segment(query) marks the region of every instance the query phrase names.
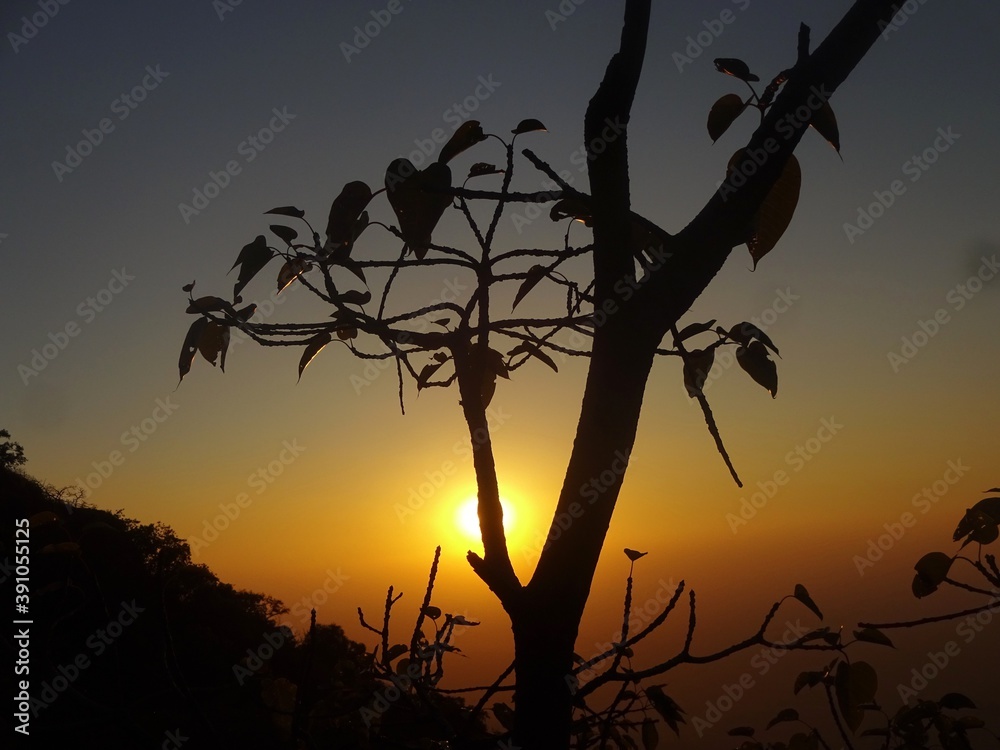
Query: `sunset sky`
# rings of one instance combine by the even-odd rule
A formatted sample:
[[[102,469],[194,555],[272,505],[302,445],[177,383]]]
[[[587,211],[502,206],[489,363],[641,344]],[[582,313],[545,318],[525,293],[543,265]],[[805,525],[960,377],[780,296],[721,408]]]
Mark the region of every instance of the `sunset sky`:
[[[538,118],[549,130],[517,139],[587,191],[581,154],[583,113],[619,40],[623,2],[274,2],[247,0],[68,3],[48,18],[37,3],[15,0],[0,8],[2,121],[0,425],[25,447],[29,473],[58,487],[90,483],[89,502],[144,521],[168,523],[223,580],[283,599],[294,629],[307,625],[309,607],[363,641],[355,609],[377,616],[389,584],[404,592],[401,641],[418,604],[436,544],[444,546],[435,604],[485,624],[460,638],[469,659],[454,659],[452,685],[489,683],[510,661],[508,619],[463,559],[479,543],[463,532],[458,510],[476,491],[456,392],[406,388],[406,416],[400,415],[394,371],[367,371],[344,347],[328,346],[296,383],[299,351],[234,344],[224,374],[200,358],[178,388],[177,357],[189,324],[183,285],[197,279],[196,293],[230,296],[238,250],[275,221],[264,210],[296,204],[321,232],[333,197],[352,179],[380,188],[386,165],[472,117],[505,139],[522,118]],[[786,235],[753,273],[746,248],[739,247],[684,322],[757,320],[780,349],[778,395],[773,400],[727,356],[705,390],[745,489],[734,486],[671,357],[653,369],[636,446],[577,647],[586,658],[615,633],[627,569],[623,546],[651,552],[636,568],[636,602],[654,601],[666,582],[684,579],[699,592],[699,646],[706,651],[751,633],[771,603],[803,582],[834,625],[944,613],[950,603],[980,604],[973,596],[914,600],[909,590],[913,563],[928,550],[955,551],[950,535],[965,509],[998,484],[1000,244],[996,191],[1000,6],[988,0],[914,2],[833,96],[844,160],[814,131],[797,148],[804,178],[798,209]],[[745,115],[714,146],[704,127],[712,102],[743,84],[714,70],[713,57],[740,57],[765,80],[794,62],[797,25],[808,23],[815,47],[849,7],[850,2],[689,0],[656,4],[629,136],[633,208],[669,231],[680,230],[712,194],[733,151],[744,145],[756,123]],[[548,525],[571,447],[586,362],[566,359],[557,374],[536,362],[500,384],[491,406],[501,491],[516,516],[509,534],[515,569],[527,581]],[[999,713],[997,679],[975,692],[975,666],[997,655],[1000,624],[985,628],[926,691],[934,697],[963,684]],[[242,292],[275,322],[321,319],[330,313],[294,283],[273,303],[273,264]],[[892,636],[908,653],[855,652],[904,676],[955,637],[956,622]],[[512,207],[500,222],[497,248],[558,246],[566,227]],[[669,683],[689,686],[683,706],[694,716],[751,665],[748,653],[711,672],[670,675]],[[402,293],[397,305],[423,306],[470,284],[452,273],[424,274]],[[916,520],[874,565],[859,568],[858,557],[908,511]],[[820,661],[792,655],[797,667],[756,680],[790,706],[794,669],[817,668]],[[393,258],[400,243],[371,230],[357,245],[366,258]],[[475,161],[502,162],[501,147],[489,140],[451,162],[457,176]],[[455,245],[475,243],[457,211],[447,213],[438,231]],[[544,177],[519,157],[513,188],[541,190]],[[536,310],[559,311],[563,293],[541,286],[528,298]],[[187,210],[215,173],[224,185],[197,213]],[[636,657],[646,665],[680,645],[667,637]],[[816,624],[807,611],[789,602],[778,622]],[[748,700],[726,715],[727,726],[756,717]],[[898,677],[885,676],[879,697],[895,708]],[[369,208],[373,219],[396,223],[382,195]],[[752,518],[738,516],[756,491],[766,492]],[[570,237],[584,245],[588,231],[578,224]]]

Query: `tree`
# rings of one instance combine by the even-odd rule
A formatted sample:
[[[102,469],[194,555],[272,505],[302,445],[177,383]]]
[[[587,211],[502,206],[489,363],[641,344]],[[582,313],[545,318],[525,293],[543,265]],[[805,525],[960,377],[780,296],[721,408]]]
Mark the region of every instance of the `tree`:
[[[25,464],[27,460],[25,456],[23,447],[18,443],[12,440],[9,431],[5,429],[0,429],[0,439],[4,439],[0,443],[0,466],[15,469]]]
[[[566,748],[573,708],[573,645],[634,443],[647,380],[656,355],[679,357],[690,396],[698,399],[719,450],[736,479],[701,387],[717,346],[733,345],[742,368],[773,394],[777,391],[776,369],[767,353],[774,343],[749,323],[712,328],[716,322],[677,326],[735,247],[746,243],[756,264],[775,244],[791,217],[800,182],[793,151],[810,124],[837,146],[836,125],[828,102],[903,4],[893,0],[858,0],[819,46],[811,50],[809,28],[800,28],[795,63],[775,75],[760,95],[751,84],[759,80],[741,60],[716,59],[718,70],[746,82],[753,93],[746,102],[724,97],[713,108],[709,131],[715,139],[742,110],[757,108],[762,121],[745,147],[733,156],[726,180],[686,228],[672,235],[630,210],[627,142],[631,107],[642,69],[651,3],[647,0],[627,0],[620,46],[586,112],[584,125],[591,193],[574,191],[529,150],[523,154],[554,181],[557,189],[528,195],[509,191],[517,137],[545,128],[538,120],[522,120],[509,141],[486,135],[477,121],[466,122],[443,148],[436,162],[420,170],[404,158],[389,164],[383,189],[374,192],[363,182],[349,182],[333,202],[323,240],[297,207],[283,206],[266,213],[304,221],[313,237],[303,243],[292,226],[270,226],[285,246],[273,249],[262,234],[243,248],[233,268],[240,267],[232,302],[215,296],[190,297],[188,312],[199,316],[188,331],[178,366],[183,379],[197,352],[222,367],[233,327],[263,345],[304,347],[298,374],[330,342],[341,341],[362,359],[394,362],[403,406],[404,379],[412,379],[418,389],[456,385],[473,448],[484,556],[468,553],[469,565],[495,594],[510,617],[515,646],[515,742],[527,748]],[[552,532],[529,581],[521,582],[514,573],[506,543],[487,409],[498,380],[534,359],[556,368],[551,352],[590,356],[589,368],[575,440],[553,516]],[[517,202],[552,203],[552,219],[578,219],[593,229],[592,244],[557,248],[493,253],[493,236],[506,205]],[[275,256],[285,260],[278,274],[279,291],[296,280],[335,309],[331,319],[311,324],[253,324],[254,304],[237,309],[244,287]],[[446,301],[389,315],[387,306],[395,281],[405,272],[443,264],[475,275],[477,287],[465,305]],[[500,287],[518,283],[514,305],[543,281],[564,289],[566,311],[547,318],[503,318],[496,313]],[[499,139],[507,152],[505,168],[475,162],[461,187],[454,187],[449,160],[489,137]],[[476,235],[475,253],[434,243],[432,232],[448,208],[460,211]],[[367,260],[351,255],[368,227],[379,227],[404,243],[396,261]],[[354,276],[367,286],[367,274],[387,272],[375,315],[365,311],[373,291],[346,287]],[[384,191],[399,227],[370,220],[366,208]],[[592,276],[576,282],[556,270],[578,256],[591,259]],[[469,206],[475,200],[496,202],[484,233]],[[579,349],[555,343],[555,333],[568,330],[588,338],[591,346]],[[464,183],[502,173],[500,191],[471,190]],[[716,336],[711,344],[690,351],[685,342],[695,336]],[[495,346],[504,339],[515,342],[505,355]],[[417,324],[433,316],[433,330]],[[559,518],[573,521],[556,532]]]

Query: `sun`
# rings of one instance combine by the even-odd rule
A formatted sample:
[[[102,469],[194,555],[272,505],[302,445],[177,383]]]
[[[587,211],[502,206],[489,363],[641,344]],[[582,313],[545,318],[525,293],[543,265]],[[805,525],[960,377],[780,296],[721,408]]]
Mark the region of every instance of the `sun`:
[[[477,542],[481,541],[478,513],[478,499],[474,496],[462,501],[458,506],[455,519],[459,532],[468,540]],[[507,535],[516,527],[517,515],[512,504],[505,498],[501,498],[501,504],[503,511],[504,528]]]

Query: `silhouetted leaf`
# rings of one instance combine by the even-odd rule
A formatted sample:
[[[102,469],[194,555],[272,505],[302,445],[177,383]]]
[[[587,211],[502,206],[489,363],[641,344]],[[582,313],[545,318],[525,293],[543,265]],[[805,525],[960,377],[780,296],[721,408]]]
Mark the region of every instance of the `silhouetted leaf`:
[[[238,296],[249,281],[274,257],[274,253],[267,245],[265,235],[258,235],[253,242],[249,243],[242,248],[236,261],[230,271],[239,264],[240,270],[238,274],[238,279],[234,287],[234,298]]]
[[[452,621],[457,625],[467,626],[471,627],[480,625],[480,622],[467,620],[463,615],[457,615],[452,618]]]
[[[298,367],[298,380],[300,380],[304,370],[316,355],[333,339],[329,332],[320,332],[310,339],[300,359]]]
[[[840,153],[840,143],[839,130],[835,116],[829,102],[824,102],[822,106],[814,112],[809,124]]]
[[[191,301],[186,309],[186,313],[193,314],[211,312],[217,312],[226,311],[234,313],[231,303],[221,298],[213,296],[204,296]]]
[[[634,562],[648,554],[647,552],[640,552],[629,548],[625,548],[624,552],[630,561]]]
[[[509,351],[507,357],[511,358],[520,353],[525,353],[538,359],[558,373],[558,368],[554,360],[538,346],[530,342],[522,342]]]
[[[654,750],[658,747],[659,741],[659,736],[656,727],[655,720],[647,718],[643,720],[641,731],[642,742],[644,750]]]
[[[208,325],[202,330],[198,343],[198,348],[203,357],[215,367],[221,354],[221,368],[224,372],[226,354],[230,339],[230,333],[229,326],[211,320]]]
[[[547,270],[545,266],[537,265],[533,265],[527,272],[524,280],[518,289],[512,305],[512,311],[524,297],[538,282],[546,276]]]
[[[996,497],[983,499],[967,510],[963,518],[959,523],[952,538],[956,541],[963,537],[967,537],[963,545],[973,541],[983,544],[989,544],[997,538],[997,526],[1000,521],[1000,498]]]
[[[944,695],[939,699],[938,703],[940,707],[954,710],[965,709],[977,709],[976,704],[969,698],[963,694],[952,692]]]
[[[302,219],[306,213],[304,211],[293,206],[283,206],[281,207],[277,207],[264,212],[266,214],[271,214],[287,216]]]
[[[366,183],[361,181],[353,181],[344,185],[341,191],[331,204],[326,230],[327,250],[334,253],[343,249],[349,249],[359,233],[358,221],[372,197],[372,191]],[[367,225],[367,219],[360,229]],[[339,262],[343,262],[344,258],[338,258]]]
[[[587,226],[592,226],[592,216],[590,208],[583,200],[573,197],[559,199],[550,210],[550,218],[554,221],[559,221],[566,218],[572,218],[581,221]]]
[[[358,336],[358,329],[353,326],[347,326],[336,329],[338,339],[344,341],[353,339]]]
[[[470,168],[468,176],[469,178],[473,177],[496,174],[500,174],[504,173],[504,170],[498,169],[495,165],[482,162],[478,162],[473,164]]]
[[[432,375],[441,367],[441,363],[432,363],[424,366],[418,375],[416,383],[418,391],[425,387],[426,387]]]
[[[194,281],[189,284],[187,284],[182,287],[182,291],[189,293],[193,290],[194,287],[196,282],[195,283]]]
[[[417,170],[406,158],[393,160],[386,173],[385,182],[388,198],[399,223],[399,229],[407,245],[419,260],[423,258],[431,241],[431,234],[446,208],[451,204],[451,196],[433,190],[445,190],[451,187],[451,172],[446,164],[439,162],[431,164],[424,171]]]
[[[645,687],[644,691],[649,701],[671,729],[679,736],[679,724],[686,723],[683,717],[684,712],[675,701],[664,693],[661,686],[657,685]]]
[[[391,647],[385,655],[385,661],[390,662],[394,659],[409,651],[409,646],[402,644],[396,644]]]
[[[983,492],[1000,492],[1000,488],[996,487],[992,488],[991,488]]]
[[[372,296],[370,291],[348,290],[338,295],[338,299],[341,303],[346,304],[363,305],[369,303]]]
[[[298,237],[297,231],[290,227],[282,225],[270,225],[269,228],[273,233],[289,245]]]
[[[180,382],[183,378],[190,370],[195,355],[198,350],[198,343],[201,337],[202,332],[210,321],[200,316],[189,328],[182,346],[182,350],[179,359],[179,366]]]
[[[756,731],[751,727],[743,726],[739,726],[729,730],[727,733],[731,736],[741,736],[752,737]]]
[[[438,158],[437,162],[443,165],[462,152],[486,138],[479,121],[469,119],[456,129],[449,141],[443,146]]]
[[[547,131],[544,125],[538,120],[533,118],[529,118],[521,121],[516,128],[511,131],[515,135],[528,132],[539,131]]]
[[[820,620],[822,620],[823,616],[821,611],[812,599],[807,590],[802,584],[796,584],[793,596],[815,613]]]
[[[741,80],[749,82],[755,82],[760,80],[759,77],[751,73],[748,66],[744,61],[734,58],[716,58],[713,63],[718,71],[735,77]]]
[[[277,281],[277,290],[279,293],[303,273],[309,270],[312,266],[307,262],[300,258],[292,258],[284,263],[278,274]]]
[[[717,321],[714,319],[705,323],[693,323],[686,326],[678,332],[678,334],[675,338],[676,341],[680,341],[682,342],[695,335],[711,330]]]
[[[806,671],[799,674],[796,678],[793,689],[794,694],[798,694],[804,687],[813,687],[822,682],[824,675],[822,672],[812,671]]]
[[[892,647],[894,648],[894,645],[888,637],[880,631],[874,628],[870,627],[854,631],[853,636],[856,640]]]
[[[791,708],[782,710],[766,725],[766,729],[770,729],[777,724],[785,722],[796,721],[799,719],[799,715],[797,711]]]
[[[769,357],[764,344],[759,341],[752,341],[747,347],[742,346],[738,347],[736,354],[738,364],[751,376],[753,380],[766,389],[771,394],[772,398],[776,397],[777,387],[777,376],[776,365]]]
[[[705,350],[692,350],[685,356],[683,366],[683,378],[685,387],[689,397],[694,398],[703,394],[703,388],[714,362],[715,348]]]
[[[933,552],[925,554],[916,564],[915,567],[917,574],[929,584],[933,585],[937,585],[944,581],[947,576],[953,561],[952,557],[942,552]]]
[[[421,611],[425,616],[435,620],[439,618],[442,614],[441,609],[437,607],[432,605],[427,605],[429,606],[423,607]]]
[[[733,326],[727,333],[728,337],[736,341],[745,346],[747,346],[751,340],[755,338],[761,342],[779,356],[780,355],[776,347],[768,336],[757,326],[749,322],[744,321]]]
[[[801,168],[795,156],[791,154],[780,176],[765,198],[752,222],[747,245],[754,263],[754,269],[761,259],[774,248],[789,225],[797,205],[801,184]]]
[[[708,116],[707,125],[708,132],[713,142],[717,141],[743,111],[745,106],[741,97],[735,94],[726,94],[716,101],[713,105]]]
[[[840,710],[846,724],[853,732],[858,729],[864,717],[864,711],[861,706],[874,700],[877,689],[878,681],[876,672],[868,663],[859,661],[851,663],[843,661],[838,664],[835,676],[834,688]]]

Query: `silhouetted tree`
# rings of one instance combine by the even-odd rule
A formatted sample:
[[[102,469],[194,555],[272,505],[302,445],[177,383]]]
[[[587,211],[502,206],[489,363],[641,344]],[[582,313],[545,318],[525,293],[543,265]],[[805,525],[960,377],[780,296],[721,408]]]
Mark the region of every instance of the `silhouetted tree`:
[[[18,443],[12,440],[9,431],[5,429],[0,429],[0,463],[0,467],[17,468],[24,465],[27,460],[24,454],[23,447]]]
[[[343,341],[358,358],[393,361],[403,404],[403,380],[412,379],[418,389],[456,385],[473,448],[484,556],[469,552],[468,562],[510,615],[515,647],[514,742],[530,750],[568,747],[575,696],[574,642],[632,450],[650,368],[657,354],[680,358],[688,393],[700,403],[717,447],[738,483],[701,387],[718,346],[735,346],[740,365],[773,395],[777,388],[773,341],[751,324],[679,323],[737,246],[747,244],[755,263],[774,246],[794,212],[800,178],[793,152],[810,123],[838,148],[837,126],[827,100],[846,79],[902,5],[898,0],[858,0],[819,46],[811,50],[809,29],[801,27],[793,62],[759,91],[751,85],[759,80],[741,60],[719,58],[717,69],[746,83],[752,92],[746,102],[732,94],[717,101],[709,120],[710,135],[716,139],[741,112],[757,110],[762,120],[747,144],[732,157],[726,180],[687,226],[673,234],[631,211],[627,128],[647,42],[650,0],[627,0],[619,51],[613,56],[583,119],[591,194],[571,189],[534,153],[523,151],[532,164],[553,180],[557,189],[530,194],[510,192],[516,138],[545,127],[538,120],[522,120],[508,143],[471,120],[458,128],[435,162],[420,170],[406,159],[394,160],[386,172],[384,189],[374,192],[363,182],[349,182],[333,202],[323,239],[292,205],[272,209],[269,214],[302,220],[312,235],[303,242],[291,226],[270,226],[284,246],[272,248],[262,234],[241,250],[232,302],[215,296],[190,297],[188,312],[199,316],[189,329],[179,361],[182,379],[198,351],[210,362],[223,364],[232,327],[265,345],[303,347],[298,375],[329,342]],[[553,519],[574,519],[551,535],[528,582],[520,581],[513,570],[505,538],[487,408],[498,381],[535,359],[555,368],[554,352],[590,357],[578,427]],[[593,229],[593,243],[559,248],[494,252],[493,239],[501,214],[510,203],[552,203],[551,218],[580,220]],[[297,280],[334,309],[331,319],[309,324],[253,324],[254,304],[237,309],[245,285],[275,256],[284,260],[278,275],[278,290]],[[387,313],[390,291],[404,272],[429,267],[457,268],[475,276],[477,285],[470,299]],[[506,317],[498,313],[499,287],[517,284],[514,305],[543,281],[565,294],[565,309],[549,317]],[[449,160],[489,137],[498,139],[506,150],[506,165],[474,163],[461,187],[454,187]],[[449,207],[462,213],[479,245],[472,252],[432,242],[433,229]],[[397,260],[370,260],[351,253],[368,228],[379,227],[403,243]],[[370,220],[365,208],[384,191],[399,226]],[[667,695],[646,691],[649,702],[675,727],[680,714]],[[372,291],[349,287],[375,273],[387,274],[371,313]],[[496,203],[484,232],[469,207],[474,200]],[[626,684],[634,676],[622,669],[620,652],[601,682]],[[690,636],[678,657],[646,672],[657,675],[673,665],[706,659],[690,654]],[[590,259],[593,273],[581,281],[564,275],[578,256]],[[466,182],[503,174],[500,191],[471,190]],[[589,346],[566,346],[554,337],[563,330],[589,339]],[[840,649],[836,636],[813,635],[815,648]],[[762,643],[773,609],[759,633],[738,646]],[[713,337],[711,343],[693,348],[693,337]],[[514,345],[502,354],[500,340]],[[803,589],[795,597],[811,603]]]

